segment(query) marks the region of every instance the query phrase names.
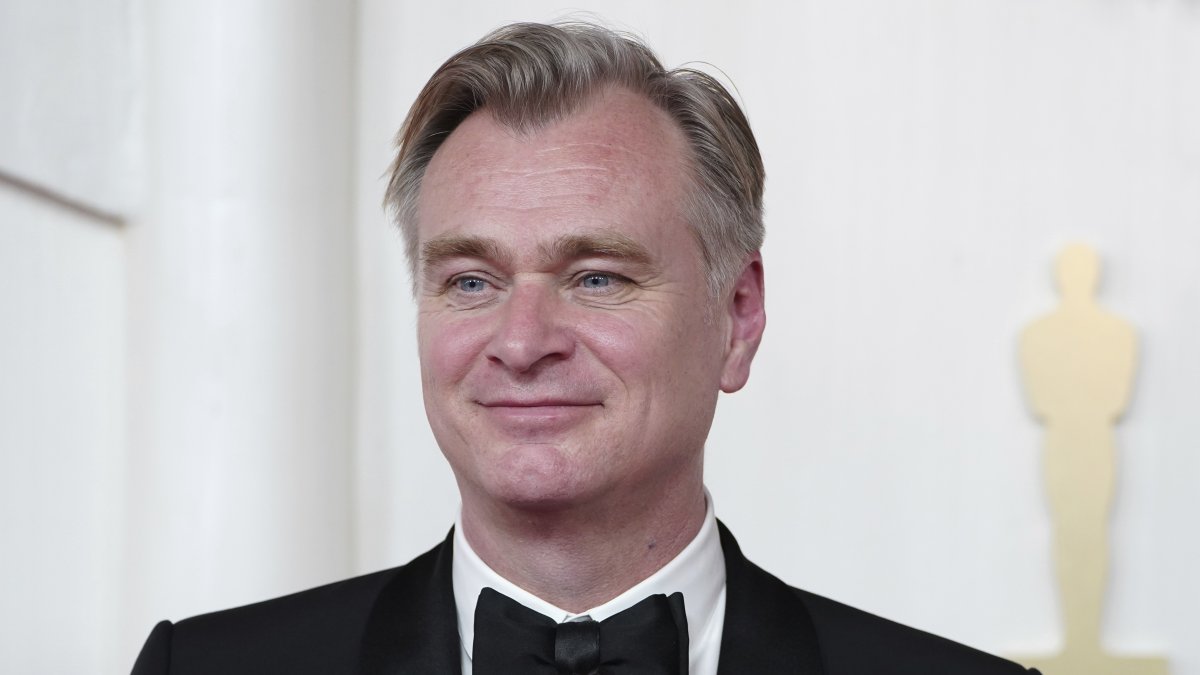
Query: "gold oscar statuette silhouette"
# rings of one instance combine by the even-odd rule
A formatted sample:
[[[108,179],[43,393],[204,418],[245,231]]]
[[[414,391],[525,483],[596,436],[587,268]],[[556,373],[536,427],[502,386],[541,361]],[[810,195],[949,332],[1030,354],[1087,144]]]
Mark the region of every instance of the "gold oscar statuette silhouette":
[[[1054,559],[1065,639],[1061,653],[1041,658],[1016,657],[1021,662],[1040,669],[1046,675],[1167,675],[1166,659],[1107,655],[1100,640],[1109,557],[1108,523],[1115,479],[1115,451],[1113,426],[1128,406],[1137,361],[1137,338],[1132,325],[1101,308],[1094,299],[1101,266],[1095,251],[1085,245],[1075,243],[1061,252],[1056,267],[1061,303],[1055,311],[1034,321],[1023,330],[1019,344],[1019,361],[1030,405],[1044,427],[1044,471],[1054,532]]]

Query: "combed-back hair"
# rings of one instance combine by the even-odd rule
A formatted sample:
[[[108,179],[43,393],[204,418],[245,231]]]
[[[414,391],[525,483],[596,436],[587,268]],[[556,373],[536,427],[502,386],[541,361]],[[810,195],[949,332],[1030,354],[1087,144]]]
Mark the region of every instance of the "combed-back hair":
[[[710,290],[715,297],[737,276],[747,255],[760,249],[764,236],[762,201],[765,173],[756,142],[743,111],[727,89],[713,77],[693,68],[664,69],[655,54],[637,38],[591,23],[569,22],[552,24],[518,23],[502,27],[449,58],[433,75],[417,97],[397,136],[398,151],[391,170],[384,204],[401,229],[415,290],[418,269],[417,203],[423,175],[437,149],[463,120],[477,110],[486,110],[498,122],[518,132],[531,132],[568,116],[604,88],[618,86],[642,95],[666,112],[681,128],[691,152],[689,202],[684,209],[705,262]]]

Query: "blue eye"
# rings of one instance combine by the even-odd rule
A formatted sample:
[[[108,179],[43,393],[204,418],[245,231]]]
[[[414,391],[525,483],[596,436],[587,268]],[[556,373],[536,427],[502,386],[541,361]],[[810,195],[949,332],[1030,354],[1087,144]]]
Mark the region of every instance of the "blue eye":
[[[587,289],[600,289],[605,288],[611,285],[613,280],[610,276],[602,274],[589,274],[581,279],[580,285]]]
[[[489,283],[477,277],[462,277],[453,282],[455,287],[460,291],[467,293],[477,293],[486,289]]]

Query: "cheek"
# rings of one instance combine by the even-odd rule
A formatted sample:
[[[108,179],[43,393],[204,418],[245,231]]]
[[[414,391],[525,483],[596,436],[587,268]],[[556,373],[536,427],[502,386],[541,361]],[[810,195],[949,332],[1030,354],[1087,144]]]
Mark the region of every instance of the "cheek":
[[[677,307],[668,310],[658,307],[653,311],[624,314],[616,312],[608,316],[593,317],[576,323],[581,339],[588,344],[599,359],[624,380],[640,379],[654,385],[669,387],[677,386],[680,380],[692,380],[698,364],[713,362],[718,357],[712,347],[715,343],[712,335],[713,327],[704,323],[702,310],[692,312],[685,308]]]
[[[423,382],[427,390],[461,381],[479,355],[487,341],[487,333],[481,321],[454,317],[434,316],[421,316],[418,321],[418,343]]]
[[[644,315],[621,312],[599,312],[590,309],[591,314],[585,314],[573,322],[580,341],[589,346],[590,350],[610,369],[620,374],[631,372],[654,361],[654,352],[662,338]]]

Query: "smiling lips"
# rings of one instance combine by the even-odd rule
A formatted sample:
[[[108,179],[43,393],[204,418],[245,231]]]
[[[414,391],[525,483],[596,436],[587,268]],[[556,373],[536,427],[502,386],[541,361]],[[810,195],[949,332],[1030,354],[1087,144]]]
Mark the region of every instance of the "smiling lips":
[[[603,405],[600,401],[561,399],[504,399],[476,401],[488,415],[496,419],[503,425],[523,430],[546,429],[562,426],[568,426]]]
[[[596,405],[600,405],[600,401],[562,399],[556,398],[547,398],[543,399],[511,399],[477,400],[476,402],[485,408],[553,408],[582,407]]]

